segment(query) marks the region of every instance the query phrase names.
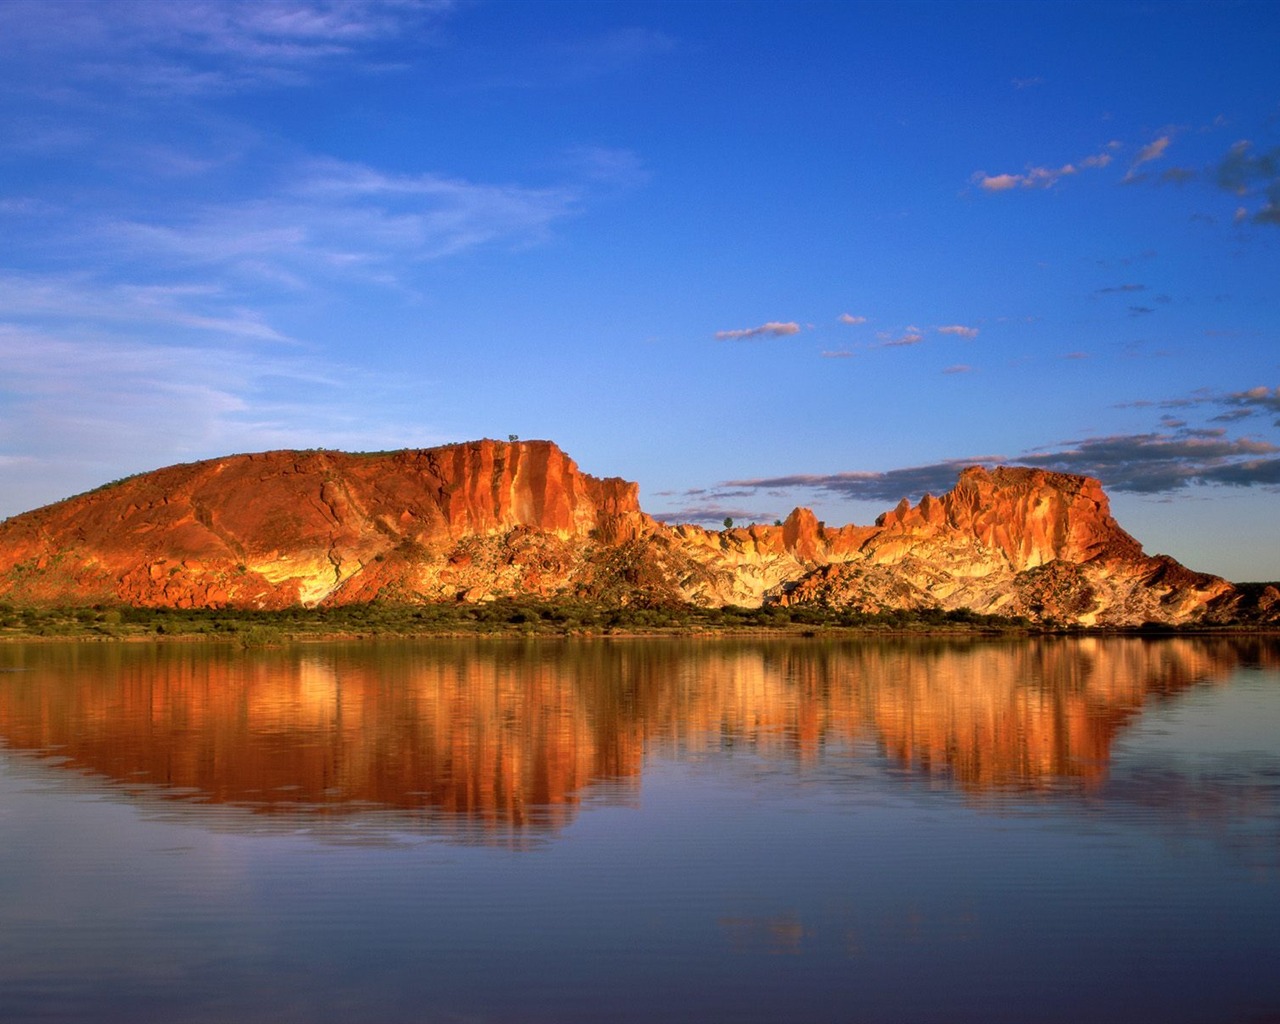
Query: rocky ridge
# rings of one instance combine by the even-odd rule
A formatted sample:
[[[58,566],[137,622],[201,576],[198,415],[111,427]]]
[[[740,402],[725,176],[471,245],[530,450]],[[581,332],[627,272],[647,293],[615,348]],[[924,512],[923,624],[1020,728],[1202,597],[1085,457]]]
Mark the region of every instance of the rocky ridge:
[[[1270,588],[1251,604],[1237,587],[1218,577],[1192,572],[1166,556],[1148,556],[1111,516],[1106,495],[1096,480],[1026,468],[966,469],[948,494],[900,504],[870,526],[826,527],[809,509],[797,508],[784,523],[715,530],[660,523],[640,510],[635,483],[589,476],[553,443],[485,440],[430,449],[365,454],[283,451],[231,456],[151,472],[0,522],[0,600],[18,603],[277,608],[388,600],[405,602],[476,601],[505,596],[582,599],[616,604],[688,602],[705,606],[820,603],[872,612],[894,609],[957,609],[1089,625],[1208,622],[1280,617],[1280,595]]]

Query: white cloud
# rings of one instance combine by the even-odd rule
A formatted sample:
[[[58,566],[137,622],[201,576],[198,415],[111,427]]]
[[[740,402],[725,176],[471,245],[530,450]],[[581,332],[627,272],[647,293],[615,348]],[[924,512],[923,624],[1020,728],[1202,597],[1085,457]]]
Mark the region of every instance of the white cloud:
[[[993,192],[1005,191],[1015,189],[1024,183],[1022,176],[1005,173],[991,176],[987,176],[984,172],[978,172],[975,178],[985,190]]]
[[[716,331],[715,338],[719,340],[741,340],[758,337],[767,336],[779,337],[797,334],[800,330],[799,324],[795,322],[783,322],[771,321],[754,328]]]
[[[858,316],[852,315],[846,312],[841,314],[838,319],[841,323],[849,325],[858,325],[867,323],[867,318],[864,316]]]
[[[939,333],[961,337],[968,339],[972,339],[978,336],[979,332],[978,328],[962,325],[947,325],[936,328]]]

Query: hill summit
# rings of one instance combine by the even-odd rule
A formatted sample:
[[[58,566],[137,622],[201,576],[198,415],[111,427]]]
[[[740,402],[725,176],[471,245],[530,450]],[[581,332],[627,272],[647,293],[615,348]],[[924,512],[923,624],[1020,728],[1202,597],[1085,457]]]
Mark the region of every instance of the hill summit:
[[[609,603],[690,603],[704,606],[819,603],[873,612],[896,609],[958,609],[1080,624],[1211,623],[1280,612],[1280,596],[1272,588],[1254,601],[1220,577],[1192,572],[1167,556],[1150,556],[1115,522],[1100,483],[1089,478],[1018,467],[965,469],[951,492],[911,505],[906,499],[870,526],[828,527],[799,507],[782,523],[717,530],[662,524],[640,510],[636,483],[587,475],[551,441],[477,441],[428,449],[364,454],[323,451],[282,451],[230,456],[148,472],[0,522],[0,600],[23,604],[129,604],[146,606],[275,608],[370,602],[478,601],[501,597],[571,598]]]

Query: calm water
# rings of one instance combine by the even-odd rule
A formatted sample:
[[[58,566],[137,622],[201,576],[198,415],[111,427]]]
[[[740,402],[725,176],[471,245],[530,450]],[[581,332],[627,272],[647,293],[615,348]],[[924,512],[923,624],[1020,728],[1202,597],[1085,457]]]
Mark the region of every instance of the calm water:
[[[1280,645],[1180,638],[1010,642],[743,642],[413,643],[313,646],[253,652],[180,646],[0,646],[0,1021],[9,1022],[651,1022],[1280,1022]]]

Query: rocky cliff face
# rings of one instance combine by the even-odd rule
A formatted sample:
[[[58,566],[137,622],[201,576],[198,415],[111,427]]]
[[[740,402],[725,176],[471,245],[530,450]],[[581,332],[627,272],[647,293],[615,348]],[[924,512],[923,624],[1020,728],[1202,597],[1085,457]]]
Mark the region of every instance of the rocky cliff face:
[[[966,469],[952,492],[911,505],[905,500],[870,526],[825,527],[808,509],[796,509],[782,525],[716,530],[659,524],[640,511],[635,483],[590,477],[550,441],[500,443],[487,440],[432,449],[360,455],[317,451],[232,456],[148,473],[0,523],[0,600],[27,603],[123,603],[178,607],[239,605],[264,608],[370,601],[481,600],[497,596],[575,597],[608,602],[683,601],[707,605],[819,602],[870,611],[900,608],[962,609],[1086,624],[1225,621],[1241,614],[1242,594],[1221,578],[1194,573],[1165,556],[1151,557],[1115,522],[1098,481],[1024,468]],[[1280,594],[1263,594],[1264,615],[1280,613]]]
[[[482,441],[433,449],[362,455],[333,452],[269,452],[177,466],[133,478],[0,523],[0,598],[42,601],[111,601],[177,607],[236,604],[268,608],[391,597],[406,599],[457,596],[441,589],[452,573],[465,578],[472,545],[527,532],[554,551],[594,538],[617,543],[649,522],[639,511],[636,484],[584,475],[561,450],[549,442],[505,443]],[[532,573],[518,572],[498,585],[542,592]]]
[[[1108,499],[1097,480],[1018,467],[964,470],[955,488],[941,497],[927,495],[914,507],[905,499],[870,527],[827,528],[806,509],[797,509],[781,527],[750,527],[720,533],[678,526],[679,541],[707,571],[693,596],[709,603],[822,603],[872,612],[896,608],[960,609],[1087,625],[1228,621],[1240,611],[1237,589],[1221,578],[1192,572],[1166,556],[1148,557],[1110,514]]]

